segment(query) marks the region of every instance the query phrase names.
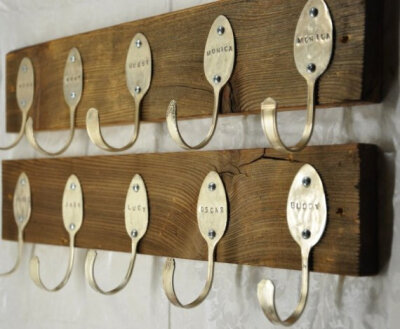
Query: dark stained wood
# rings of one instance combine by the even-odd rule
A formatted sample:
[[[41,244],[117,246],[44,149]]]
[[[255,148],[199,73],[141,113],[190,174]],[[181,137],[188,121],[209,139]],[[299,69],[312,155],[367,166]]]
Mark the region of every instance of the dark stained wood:
[[[198,230],[196,212],[198,193],[203,179],[210,170],[215,170],[221,174],[229,197],[230,216],[227,231],[217,249],[217,261],[223,262],[295,269],[300,269],[300,249],[291,237],[286,223],[286,209],[287,195],[294,176],[304,162],[314,165],[321,175],[326,191],[328,202],[328,224],[324,236],[313,252],[311,268],[315,271],[348,275],[368,275],[377,273],[378,269],[376,229],[377,217],[376,207],[377,191],[377,150],[374,146],[353,144],[349,145],[309,147],[303,152],[287,157],[269,149],[260,149],[109,156],[3,161],[3,239],[17,240],[17,231],[12,212],[12,201],[16,181],[21,171],[25,171],[30,179],[32,191],[32,218],[25,231],[25,240],[36,243],[60,245],[68,245],[68,236],[63,226],[61,214],[61,203],[64,186],[69,175],[73,173],[79,177],[84,191],[84,223],[76,238],[76,246],[83,248],[93,248],[129,252],[130,240],[126,233],[124,223],[124,206],[127,189],[134,174],[139,172],[145,180],[149,198],[150,222],[148,231],[139,246],[139,253],[190,259],[206,259],[206,245]]]
[[[306,100],[306,83],[296,70],[293,57],[293,39],[297,21],[305,1],[293,0],[222,0],[217,2],[60,39],[14,51],[7,55],[7,131],[14,132],[20,128],[20,116],[15,97],[15,83],[19,62],[26,55],[32,59],[36,74],[35,100],[32,109],[35,130],[53,130],[69,128],[68,111],[63,98],[62,79],[65,61],[70,47],[79,47],[84,65],[84,88],[82,100],[78,108],[76,123],[78,127],[84,128],[86,111],[91,107],[98,107],[103,125],[133,124],[133,100],[126,87],[124,69],[127,50],[132,37],[138,32],[144,32],[150,43],[154,62],[152,86],[143,101],[142,121],[165,121],[165,114],[169,101],[173,98],[178,101],[180,119],[210,116],[213,104],[212,88],[205,79],[203,71],[203,52],[209,29],[214,19],[222,13],[230,19],[235,34],[237,49],[236,65],[231,80],[222,93],[222,113],[227,114],[259,114],[261,102],[267,97],[274,97],[283,110],[304,108]],[[320,81],[318,88],[318,101],[323,107],[380,100],[380,29],[379,16],[380,8],[375,0],[329,0],[328,4],[335,24],[335,35],[334,56],[329,68]],[[369,50],[364,49],[366,43]]]

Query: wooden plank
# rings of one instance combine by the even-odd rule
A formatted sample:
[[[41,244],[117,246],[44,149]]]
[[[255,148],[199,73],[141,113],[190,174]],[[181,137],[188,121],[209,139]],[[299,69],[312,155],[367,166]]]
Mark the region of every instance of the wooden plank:
[[[295,68],[292,45],[297,21],[305,1],[291,0],[222,0],[217,2],[56,40],[14,51],[7,55],[7,132],[17,132],[20,126],[20,116],[15,97],[15,83],[19,62],[26,55],[32,59],[36,74],[35,100],[32,109],[35,130],[67,129],[69,125],[67,108],[64,101],[62,87],[63,70],[68,50],[74,46],[80,49],[84,65],[84,89],[82,99],[77,111],[76,127],[84,128],[86,111],[91,107],[98,107],[103,125],[133,124],[134,102],[126,87],[124,69],[127,50],[134,33],[141,32],[146,35],[151,45],[154,67],[151,87],[143,102],[142,121],[163,122],[169,101],[174,98],[179,104],[179,118],[197,118],[211,115],[213,103],[212,89],[205,79],[203,71],[203,52],[209,29],[214,19],[222,13],[230,19],[235,34],[237,49],[236,63],[232,77],[222,94],[222,114],[259,114],[261,102],[267,97],[274,97],[282,110],[305,108],[306,99],[306,84]],[[335,24],[335,39],[333,60],[328,70],[323,76],[318,87],[318,100],[322,107],[380,100],[380,25],[380,7],[374,0],[329,0],[328,4]],[[368,44],[368,52],[363,48]]]
[[[12,212],[12,200],[16,181],[21,171],[25,171],[30,179],[32,191],[32,216],[25,233],[26,242],[60,245],[68,245],[68,236],[63,226],[61,215],[61,203],[64,186],[69,175],[73,173],[80,178],[84,195],[84,223],[76,239],[77,246],[84,248],[93,248],[129,252],[130,240],[126,233],[124,225],[124,206],[127,188],[134,173],[140,173],[144,179],[148,189],[150,216],[149,229],[139,246],[139,253],[190,259],[206,259],[206,245],[198,230],[196,212],[198,193],[203,179],[210,170],[215,170],[221,174],[228,193],[230,213],[227,231],[217,249],[217,261],[232,263],[295,269],[300,267],[300,250],[290,235],[286,220],[286,209],[287,195],[294,176],[304,162],[314,165],[319,172],[325,185],[328,202],[328,224],[324,236],[313,252],[311,268],[315,271],[348,275],[368,275],[378,272],[376,227],[377,219],[376,203],[377,195],[377,148],[369,145],[349,145],[309,147],[304,151],[289,158],[269,149],[261,149],[110,156],[3,161],[3,238],[16,240],[17,232]]]

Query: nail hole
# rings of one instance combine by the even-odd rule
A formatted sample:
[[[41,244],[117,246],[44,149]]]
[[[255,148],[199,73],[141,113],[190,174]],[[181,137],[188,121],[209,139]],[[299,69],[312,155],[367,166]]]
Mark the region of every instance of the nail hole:
[[[338,208],[336,212],[336,214],[341,215],[339,216],[343,216],[344,212],[343,208]]]
[[[349,36],[346,35],[341,37],[341,42],[343,43],[347,43],[349,40]]]

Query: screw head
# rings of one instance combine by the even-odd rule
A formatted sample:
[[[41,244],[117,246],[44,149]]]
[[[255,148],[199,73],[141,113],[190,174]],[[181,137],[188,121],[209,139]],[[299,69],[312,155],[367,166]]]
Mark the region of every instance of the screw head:
[[[75,190],[76,188],[76,184],[75,183],[71,183],[70,188],[71,190]]]
[[[138,235],[138,231],[135,229],[134,228],[131,232],[131,236],[132,238],[136,238]]]
[[[216,237],[216,233],[215,230],[211,229],[208,231],[208,236],[210,239],[214,239]]]
[[[218,35],[223,35],[225,31],[225,30],[224,26],[218,26],[217,31]]]
[[[317,17],[319,12],[317,8],[313,7],[312,7],[309,12],[309,15],[312,17]]]
[[[310,73],[314,73],[316,70],[316,65],[313,63],[311,63],[307,65],[307,72]]]
[[[76,59],[75,55],[71,55],[69,59],[71,60],[69,61],[73,63],[77,60]]]
[[[75,223],[74,225],[73,223],[69,225],[70,230],[75,230]]]
[[[136,184],[132,186],[132,189],[136,192],[137,192],[141,189],[140,188],[139,184]]]
[[[136,86],[135,89],[135,93],[138,94],[141,92],[141,87],[140,86]]]
[[[213,78],[214,83],[217,84],[221,82],[221,76],[217,75],[216,74]]]
[[[139,39],[138,38],[135,42],[137,48],[140,48],[142,44],[142,41]]]
[[[24,219],[23,216],[19,216],[18,219],[19,222],[23,222]]]
[[[26,101],[25,100],[21,100],[20,104],[23,108],[26,104]]]
[[[20,180],[20,184],[23,185],[27,184],[26,183],[26,180],[24,178]]]
[[[73,99],[77,98],[76,97],[76,93],[75,92],[71,92],[70,97]]]
[[[302,180],[302,185],[305,187],[309,187],[311,183],[311,178],[309,177],[304,177]]]
[[[311,237],[311,233],[310,230],[306,229],[304,230],[303,230],[302,234],[302,238],[305,239],[309,239]]]
[[[211,192],[212,191],[216,190],[216,184],[213,182],[212,182],[208,184],[208,188]]]
[[[25,65],[22,66],[22,71],[25,72],[29,71],[28,70],[27,66]]]

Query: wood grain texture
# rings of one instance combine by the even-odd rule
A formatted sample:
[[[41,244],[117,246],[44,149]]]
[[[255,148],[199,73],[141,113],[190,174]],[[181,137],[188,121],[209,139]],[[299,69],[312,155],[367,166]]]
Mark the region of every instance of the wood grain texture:
[[[133,124],[134,103],[125,83],[125,60],[130,41],[136,32],[143,32],[150,42],[153,59],[153,75],[151,87],[142,104],[142,121],[164,121],[168,103],[173,98],[178,101],[178,118],[193,118],[211,115],[213,104],[213,93],[203,74],[203,59],[204,47],[211,24],[219,14],[228,16],[234,30],[237,52],[236,63],[231,80],[223,90],[221,112],[225,114],[259,114],[261,102],[268,96],[277,100],[281,109],[304,109],[306,101],[306,82],[296,70],[293,57],[293,41],[296,25],[305,1],[291,0],[222,0],[217,2],[60,39],[14,51],[7,55],[7,132],[17,132],[20,126],[20,116],[15,97],[15,85],[19,62],[26,55],[32,59],[36,74],[35,101],[32,108],[35,129],[40,130],[68,129],[68,111],[63,98],[62,81],[65,60],[70,48],[77,47],[81,52],[84,68],[84,88],[82,100],[78,107],[76,123],[79,128],[85,128],[85,116],[88,109],[95,106],[99,111],[103,125]],[[334,55],[330,66],[321,79],[318,88],[318,102],[323,106],[375,101],[380,101],[380,75],[379,42],[380,38],[379,7],[374,0],[329,0],[328,4],[334,21],[335,29]],[[364,50],[366,42],[369,48]]]
[[[377,198],[376,177],[377,147],[354,144],[350,145],[309,147],[304,151],[289,158],[269,149],[263,149],[108,156],[8,161],[3,161],[3,238],[16,240],[17,230],[12,211],[12,202],[15,184],[21,171],[25,171],[30,179],[32,191],[32,216],[25,232],[25,240],[36,243],[60,245],[68,245],[68,236],[63,226],[61,215],[61,203],[64,186],[69,175],[73,173],[80,178],[84,195],[84,223],[76,238],[77,247],[101,249],[130,252],[130,240],[124,227],[124,206],[127,189],[134,174],[139,173],[146,183],[149,200],[150,219],[148,231],[139,244],[139,252],[152,255],[206,260],[206,245],[198,229],[196,215],[197,198],[202,181],[211,169],[220,173],[228,192],[230,214],[227,231],[217,248],[217,261],[232,263],[295,269],[300,268],[300,250],[290,235],[286,220],[286,207],[288,191],[295,175],[304,162],[312,164],[321,175],[326,191],[328,203],[328,223],[324,236],[313,251],[311,268],[315,271],[348,275],[364,275],[375,274],[378,270],[376,227],[377,219],[376,202]]]

